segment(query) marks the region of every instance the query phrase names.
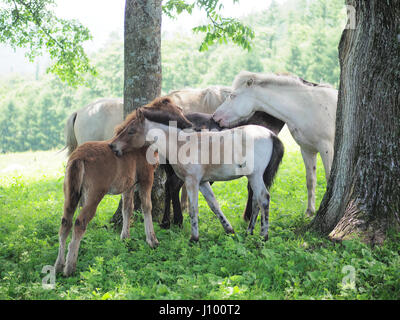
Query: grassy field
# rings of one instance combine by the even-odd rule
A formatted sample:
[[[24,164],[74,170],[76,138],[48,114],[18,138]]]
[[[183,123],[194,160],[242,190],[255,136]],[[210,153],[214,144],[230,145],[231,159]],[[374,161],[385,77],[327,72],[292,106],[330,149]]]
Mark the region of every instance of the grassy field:
[[[0,299],[400,299],[400,248],[398,235],[391,235],[382,247],[372,249],[356,240],[334,243],[314,233],[303,231],[309,220],[303,216],[307,202],[304,167],[298,149],[284,132],[286,153],[271,193],[270,232],[268,242],[263,242],[258,235],[259,222],[254,236],[245,235],[246,225],[241,217],[247,196],[245,178],[225,183],[214,183],[213,188],[222,209],[235,229],[236,235],[226,235],[218,220],[209,209],[204,199],[200,195],[200,240],[198,244],[189,244],[190,232],[189,220],[186,214],[183,229],[173,227],[169,230],[162,230],[155,222],[155,230],[161,246],[153,250],[146,245],[142,215],[135,212],[130,240],[120,241],[118,232],[111,228],[109,221],[118,204],[119,196],[107,196],[99,206],[96,217],[90,223],[81,245],[76,274],[68,279],[57,274],[54,290],[42,288],[43,266],[54,264],[58,248],[58,232],[63,204],[62,186],[64,172],[65,156],[54,151],[0,155]],[[318,162],[317,206],[322,199],[326,186],[322,163],[319,157]]]

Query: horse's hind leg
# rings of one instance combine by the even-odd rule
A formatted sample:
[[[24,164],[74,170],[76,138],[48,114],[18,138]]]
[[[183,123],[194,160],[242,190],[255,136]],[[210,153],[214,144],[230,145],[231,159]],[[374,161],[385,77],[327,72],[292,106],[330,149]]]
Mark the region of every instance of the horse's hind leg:
[[[220,208],[218,203],[213,192],[209,183],[210,182],[205,182],[200,184],[200,190],[203,195],[205,198],[210,208],[216,215],[219,219],[226,233],[234,233],[233,227],[231,225],[224,215]]]
[[[249,177],[249,181],[254,193],[254,197],[256,200],[261,211],[261,224],[260,235],[265,239],[263,240],[268,240],[269,220],[269,209],[270,197],[269,193],[264,184],[263,179],[258,176]],[[253,231],[256,220],[258,213],[258,209],[253,212],[249,227],[249,229],[251,225]]]
[[[71,230],[72,226],[72,220],[74,216],[75,211],[78,205],[81,195],[80,184],[76,181],[72,179],[75,173],[79,174],[79,170],[73,170],[66,172],[66,179],[64,182],[64,211],[63,216],[61,220],[61,225],[58,233],[59,237],[59,243],[58,254],[57,259],[54,266],[57,273],[63,270],[65,263],[64,252],[65,254],[65,244],[67,240],[68,235]]]
[[[257,199],[253,195],[252,200],[252,205],[251,203],[252,209],[252,215],[250,216],[249,223],[247,231],[249,234],[253,234],[259,211],[259,207]]]
[[[134,189],[132,188],[123,193],[122,196],[122,209],[123,225],[120,237],[121,239],[125,239],[130,237],[130,219],[133,208],[133,201]]]
[[[251,189],[249,182],[247,185],[248,192],[248,196],[245,210],[243,215],[243,219],[246,221],[249,221],[252,215],[252,210],[253,204],[252,206],[253,198],[253,192],[252,187]]]
[[[181,189],[183,185],[183,181],[180,179],[175,175],[173,182],[174,182],[173,187],[171,194],[172,203],[173,205],[173,209],[174,215],[173,222],[175,225],[182,226],[183,221],[183,217],[182,213],[181,204],[179,200],[179,192]]]
[[[72,225],[72,220],[79,201],[79,194],[65,195],[64,207],[64,211],[59,232],[59,247],[58,256],[55,263],[55,268],[56,272],[62,272],[65,264],[65,256],[64,258],[65,250],[66,240],[71,229]]]
[[[81,240],[86,230],[88,224],[94,216],[98,205],[106,193],[105,191],[100,193],[90,192],[87,198],[85,205],[76,219],[75,222],[72,239],[70,243],[68,248],[68,252],[64,269],[64,275],[69,276],[75,271],[79,248]]]

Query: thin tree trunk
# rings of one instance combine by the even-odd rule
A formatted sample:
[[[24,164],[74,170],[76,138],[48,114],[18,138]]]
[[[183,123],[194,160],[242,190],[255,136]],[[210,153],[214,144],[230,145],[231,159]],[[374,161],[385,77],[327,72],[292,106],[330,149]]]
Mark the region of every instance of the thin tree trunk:
[[[125,11],[124,64],[124,114],[125,116],[137,108],[150,102],[161,94],[161,83],[162,79],[161,66],[161,19],[162,9],[161,0],[126,0]],[[159,218],[163,212],[165,192],[164,191],[164,185],[166,178],[164,172],[158,168],[155,173],[155,176],[152,193],[153,217]],[[122,221],[120,206],[112,219],[113,223],[120,225]],[[135,209],[140,209],[140,203],[139,198],[135,195]]]
[[[356,7],[356,28],[352,30],[345,30],[340,41],[339,52],[341,71],[338,106],[336,122],[335,153],[332,169],[326,193],[316,216],[312,222],[311,227],[335,239],[346,239],[356,235],[366,242],[374,244],[381,244],[390,228],[398,227],[400,202],[400,44],[400,0],[383,1],[379,0],[348,0],[347,4]]]

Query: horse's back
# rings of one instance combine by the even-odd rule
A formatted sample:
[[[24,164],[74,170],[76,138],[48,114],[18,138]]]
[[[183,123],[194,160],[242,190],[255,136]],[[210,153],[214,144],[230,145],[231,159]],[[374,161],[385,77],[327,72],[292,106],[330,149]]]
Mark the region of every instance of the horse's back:
[[[234,128],[230,130],[237,131],[242,131],[245,136],[253,138],[255,142],[255,140],[260,140],[265,141],[270,140],[273,135],[275,135],[271,130],[265,127],[258,125],[245,125],[235,128]]]
[[[256,125],[248,125],[240,127],[234,129],[243,130],[243,140],[245,140],[246,149],[247,155],[245,156],[254,161],[254,167],[257,173],[258,169],[262,175],[272,155],[274,146],[274,139],[280,139],[270,130],[262,126]]]
[[[175,103],[183,109],[184,113],[195,112],[201,112],[211,114],[217,109],[220,104],[225,101],[226,97],[230,94],[231,90],[230,87],[218,86],[213,86],[202,89],[193,89],[189,88],[173,91],[167,95],[172,98]]]
[[[78,144],[81,144],[88,141],[101,141],[109,139],[113,136],[115,126],[119,124],[123,121],[123,99],[114,98],[102,98],[104,99],[99,99],[89,104],[77,112],[74,128],[76,137]]]

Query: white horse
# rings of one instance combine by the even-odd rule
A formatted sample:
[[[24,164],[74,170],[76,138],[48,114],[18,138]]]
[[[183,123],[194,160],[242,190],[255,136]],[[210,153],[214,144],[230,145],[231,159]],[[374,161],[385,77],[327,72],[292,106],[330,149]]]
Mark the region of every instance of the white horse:
[[[312,215],[315,211],[315,197],[317,153],[320,153],[324,166],[326,179],[328,180],[333,159],[334,149],[335,123],[338,94],[337,90],[328,85],[310,83],[298,77],[290,75],[284,75],[253,73],[243,71],[234,78],[232,93],[213,115],[214,120],[224,127],[231,127],[241,121],[248,119],[257,111],[264,111],[286,123],[295,141],[299,144],[305,165],[308,194],[308,200],[307,215]]]
[[[198,192],[201,191],[211,210],[217,215],[226,233],[234,233],[233,228],[222,212],[211,188],[209,181],[223,181],[235,179],[246,176],[254,193],[252,205],[253,209],[248,229],[249,234],[253,232],[258,213],[261,209],[261,226],[260,233],[264,240],[268,240],[269,216],[269,208],[270,196],[263,179],[264,174],[270,175],[272,180],[275,175],[284,154],[283,145],[277,136],[270,130],[261,126],[253,125],[247,125],[223,131],[184,132],[176,127],[167,124],[176,118],[186,120],[180,109],[167,98],[161,98],[164,108],[160,109],[145,107],[139,108],[128,116],[124,123],[120,126],[115,137],[111,140],[110,147],[117,156],[121,156],[133,148],[143,146],[144,141],[151,141],[161,157],[167,159],[177,175],[186,184],[189,200],[189,213],[191,221],[191,241],[198,241],[199,237],[198,226]],[[214,161],[215,154],[223,150],[223,156]],[[232,152],[234,161],[226,153],[227,148]],[[188,160],[185,155],[189,149],[191,154]],[[180,138],[180,134],[185,136],[184,140]]]
[[[111,138],[114,133],[114,128],[124,120],[123,99],[117,98],[106,98],[97,100],[71,114],[66,123],[64,130],[66,145],[69,155],[79,145],[89,141],[103,141]],[[167,95],[186,112],[200,112],[212,114],[231,92],[231,88],[222,86],[213,86],[202,89],[192,89],[188,88],[180,90],[173,91]]]

